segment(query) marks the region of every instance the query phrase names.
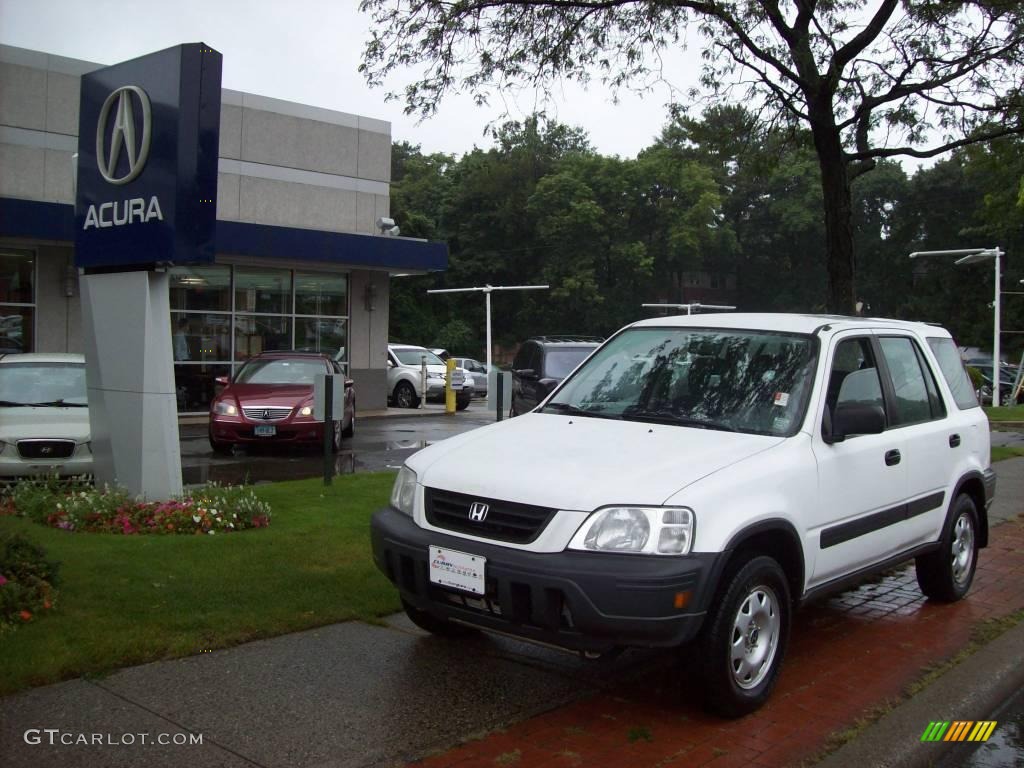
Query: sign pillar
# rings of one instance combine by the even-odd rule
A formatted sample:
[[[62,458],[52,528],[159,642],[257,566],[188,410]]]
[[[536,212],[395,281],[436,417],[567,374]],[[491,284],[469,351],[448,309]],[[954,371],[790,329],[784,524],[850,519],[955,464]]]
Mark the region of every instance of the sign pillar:
[[[81,78],[76,204],[76,265],[82,272],[82,311],[92,440],[97,484],[110,483],[152,500],[180,495],[182,487],[171,326],[168,269],[177,265],[210,264],[214,261],[222,56],[201,42],[178,46],[88,73]]]

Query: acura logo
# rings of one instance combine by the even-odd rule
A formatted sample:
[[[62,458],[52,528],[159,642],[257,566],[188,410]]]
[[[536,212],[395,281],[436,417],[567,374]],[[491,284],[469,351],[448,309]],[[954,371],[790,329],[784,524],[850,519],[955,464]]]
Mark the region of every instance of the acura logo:
[[[117,185],[125,184],[137,178],[141,173],[147,160],[151,142],[152,122],[150,102],[146,93],[138,86],[129,85],[117,89],[108,96],[99,113],[96,140],[96,153],[99,172],[107,182]],[[127,155],[127,173],[117,178],[116,174],[122,150]],[[137,138],[135,115],[137,108],[142,112],[142,139]],[[111,127],[109,123],[111,112],[116,103],[116,110]],[[109,155],[106,153],[109,139]]]
[[[489,511],[489,505],[479,502],[475,502],[471,504],[468,517],[470,521],[479,522],[484,522]]]
[[[269,410],[265,409],[262,413],[262,417],[264,420],[268,420],[271,418]]]

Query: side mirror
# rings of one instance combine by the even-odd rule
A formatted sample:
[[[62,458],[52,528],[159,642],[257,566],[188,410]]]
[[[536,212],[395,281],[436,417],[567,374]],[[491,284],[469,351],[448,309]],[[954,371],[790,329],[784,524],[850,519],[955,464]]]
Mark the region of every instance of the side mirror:
[[[229,376],[219,376],[214,379],[216,385],[223,386],[227,386],[229,383]]]
[[[351,379],[346,378],[344,384],[344,388],[348,389],[354,386],[354,381]]]
[[[560,380],[549,378],[539,379],[538,384],[541,390],[545,393],[550,393],[556,387]]]
[[[386,362],[386,367],[390,369],[394,367],[394,365],[393,361],[389,358]]]
[[[513,373],[523,379],[528,379],[532,380],[537,378],[537,374],[535,370],[530,368],[514,370]]]
[[[844,441],[849,436],[865,434],[878,434],[884,432],[886,425],[884,410],[878,405],[859,403],[840,403],[836,408],[832,419],[831,432],[825,439],[830,444]]]

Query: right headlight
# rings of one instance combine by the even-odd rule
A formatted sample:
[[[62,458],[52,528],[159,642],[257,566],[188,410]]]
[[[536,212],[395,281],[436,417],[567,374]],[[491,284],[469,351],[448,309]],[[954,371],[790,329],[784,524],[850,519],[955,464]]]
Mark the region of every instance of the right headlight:
[[[234,416],[238,413],[236,406],[233,405],[226,401],[222,400],[215,403],[214,408],[214,414]]]
[[[620,506],[598,510],[588,518],[574,536],[569,545],[569,549],[579,550],[660,555],[685,555],[691,551],[694,536],[695,518],[693,511],[685,507],[626,507]]]
[[[415,472],[403,465],[395,480],[390,497],[390,504],[397,510],[412,517],[417,479]]]

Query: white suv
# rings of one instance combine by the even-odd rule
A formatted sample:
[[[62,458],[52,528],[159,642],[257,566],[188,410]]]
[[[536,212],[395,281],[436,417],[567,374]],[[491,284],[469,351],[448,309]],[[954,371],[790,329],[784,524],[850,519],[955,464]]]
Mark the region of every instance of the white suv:
[[[928,597],[950,602],[966,595],[988,535],[987,511],[996,485],[990,466],[988,425],[949,333],[935,326],[897,321],[805,315],[733,314],[652,319],[630,325],[608,340],[531,413],[444,440],[411,456],[396,479],[390,506],[374,514],[372,533],[375,562],[398,588],[411,620],[433,633],[453,635],[481,627],[593,655],[624,646],[679,646],[694,641],[709,709],[728,716],[740,716],[760,706],[770,695],[786,650],[794,606],[914,558],[920,587]]]
[[[444,400],[446,363],[431,350],[417,346],[397,344],[388,344],[387,381],[389,403],[402,408],[415,408],[419,406],[422,389],[422,367],[426,363],[426,395],[428,400]],[[464,370],[456,367],[452,374],[452,387],[456,394],[456,409],[462,411],[469,405],[473,395],[473,387],[466,382]]]

